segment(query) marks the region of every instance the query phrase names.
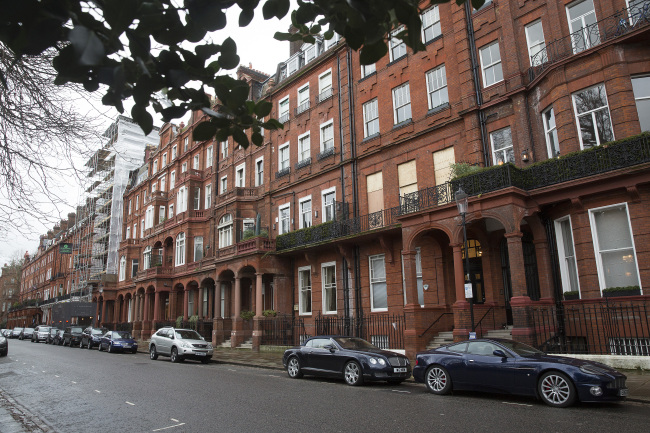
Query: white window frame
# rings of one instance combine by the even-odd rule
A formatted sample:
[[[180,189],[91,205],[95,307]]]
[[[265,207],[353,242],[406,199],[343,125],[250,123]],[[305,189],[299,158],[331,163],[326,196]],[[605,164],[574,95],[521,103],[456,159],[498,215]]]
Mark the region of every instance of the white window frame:
[[[307,196],[299,199],[299,228],[301,229],[311,227],[313,223],[312,214],[313,204],[311,195]],[[309,202],[309,209],[307,210],[304,209],[304,204]]]
[[[392,89],[393,106],[394,122],[394,126],[408,121],[412,119],[411,103],[410,94],[410,87],[409,82],[406,82]],[[405,109],[408,105],[408,116],[405,116],[401,121],[399,116],[400,110]],[[407,99],[407,101],[401,101],[401,99]],[[406,92],[402,95],[401,92]]]
[[[193,210],[200,210],[200,204],[201,200],[200,199],[201,187],[195,187],[194,189],[193,206]]]
[[[186,161],[181,164],[181,173],[183,173],[187,172],[188,166],[188,165],[187,161]]]
[[[159,224],[165,221],[165,216],[166,206],[159,206],[159,215],[158,213],[159,219],[158,217]]]
[[[336,264],[335,260],[330,262],[326,262],[321,264],[321,272],[322,294],[322,308],[323,314],[337,314],[337,304],[338,306],[337,292]],[[327,283],[325,279],[325,268],[333,268],[334,280],[334,284]],[[328,292],[333,292],[333,293],[335,307],[334,311],[327,308],[327,296]]]
[[[130,239],[131,232],[131,228],[132,227],[128,226],[126,228],[126,235],[125,239],[127,240]]]
[[[558,257],[563,293],[575,290],[572,286],[569,267],[571,266],[575,272],[576,280],[576,289],[580,294],[580,281],[577,263],[577,253],[574,240],[572,223],[570,215],[554,220]],[[569,240],[573,249],[573,257],[567,257],[564,245],[565,241],[562,229],[562,224],[567,222],[569,226],[571,239]],[[569,264],[572,259],[573,263]]]
[[[375,98],[363,104],[363,111],[364,133],[364,138],[366,138],[380,134],[379,116],[378,105],[378,100],[379,99]]]
[[[220,178],[220,194],[224,194],[227,190],[227,175]]]
[[[175,266],[181,266],[185,264],[185,245],[186,237],[184,232],[180,232],[176,237],[175,254]]]
[[[158,170],[158,161],[159,160],[155,159],[153,160],[152,173],[152,174],[156,174]]]
[[[546,62],[541,59],[537,59],[534,63],[533,57],[546,49],[545,38],[541,19],[537,20],[532,22],[525,26],[525,33],[527,44],[529,59],[530,66],[538,66]],[[530,31],[539,24],[541,31],[542,41],[531,41]]]
[[[119,281],[124,281],[126,278],[126,256],[122,255],[120,259],[119,270]]]
[[[553,158],[560,155],[559,142],[557,131],[557,126],[554,113],[553,106],[551,106],[542,112],[542,122],[544,127],[545,139],[547,147],[547,153],[549,158]],[[553,140],[557,146],[557,150],[555,150],[553,144]]]
[[[370,291],[371,308],[371,312],[381,312],[388,311],[388,291],[386,273],[385,254],[380,254],[378,255],[373,255],[368,257],[369,263],[369,269]],[[386,307],[375,307],[374,290],[374,286],[377,284],[384,284],[386,292]],[[378,263],[380,258],[384,268],[384,278],[378,278],[373,276],[373,261]]]
[[[211,145],[207,147],[206,152],[206,159],[205,163],[207,169],[208,168],[212,167],[213,163],[213,146]]]
[[[310,316],[312,313],[312,302],[313,304],[312,290],[311,266],[304,266],[298,268],[298,273],[299,307],[299,316]],[[309,286],[303,286],[303,281],[302,276],[304,272],[309,272]],[[307,306],[303,300],[304,295],[305,296],[306,292],[309,292],[309,305]],[[310,308],[307,311],[306,307]]]
[[[579,140],[581,149],[585,149],[580,124],[580,118],[590,116],[591,118],[596,140],[596,147],[602,144],[598,131],[596,113],[602,111],[606,110],[609,122],[609,126],[611,131],[612,137],[611,141],[615,140],[615,136],[614,131],[611,114],[609,108],[606,87],[604,83],[600,83],[593,86],[588,87],[575,92],[571,94]],[[605,98],[605,105],[579,114],[577,110],[576,99],[576,95],[589,91],[598,87],[603,87],[603,94]]]
[[[389,42],[389,61],[392,62],[400,59],[408,54],[407,53],[405,41],[395,38],[395,36],[405,30],[404,25],[399,27],[391,32],[391,38]]]
[[[428,109],[431,110],[445,104],[449,103],[448,88],[447,89],[446,69],[445,64],[443,64],[429,71],[425,74],[427,89],[427,93]],[[435,105],[433,105],[437,101],[441,102]]]
[[[305,65],[314,60],[318,57],[319,53],[319,41],[317,40],[312,44],[305,44],[300,48],[303,53],[304,63]]]
[[[168,161],[167,157],[168,155],[165,151],[162,156],[162,168],[166,166],[167,166]]]
[[[229,149],[228,148],[228,140],[226,140],[221,142],[221,148],[222,158],[227,158],[228,156]]]
[[[320,76],[318,77],[319,89],[319,102],[324,100],[328,98],[333,95],[332,72],[331,68],[318,75]]]
[[[160,190],[163,192],[167,191],[166,190],[166,174],[164,174],[159,177],[160,186]]]
[[[255,160],[255,186],[260,186],[264,184],[264,157],[260,157]]]
[[[332,187],[325,190],[321,191],[322,216],[322,221],[325,222],[334,221],[336,218],[336,187]],[[326,202],[326,196],[333,193],[334,195],[334,199],[332,203],[328,205]],[[328,214],[327,211],[328,207],[332,207],[331,208],[332,219],[327,219]]]
[[[298,162],[300,162],[309,159],[311,156],[311,148],[310,133],[309,131],[305,133],[298,136]]]
[[[187,137],[184,137],[183,146],[184,147],[183,149],[185,153],[189,148],[189,136],[185,136]]]
[[[174,204],[170,204],[168,207],[168,218],[172,218],[174,215]]]
[[[170,187],[169,185],[170,190],[174,188],[175,188],[176,172],[174,169],[170,174]]]
[[[635,91],[635,80],[641,84],[641,80],[647,80],[650,86],[650,75],[639,75],[631,76],[631,79],[637,112],[639,119],[641,131],[650,131],[650,90],[647,88],[645,88],[647,94],[638,95]],[[648,112],[641,111],[639,105],[642,100],[645,105],[646,103],[646,108],[645,108]],[[644,89],[644,86],[641,85],[637,87],[640,90]],[[645,130],[643,119],[647,119],[646,121]],[[645,117],[641,116],[645,112]]]
[[[187,204],[188,198],[187,196],[188,192],[188,188],[185,186],[181,186],[183,187],[180,187],[177,193],[177,214],[179,214],[187,211]]]
[[[479,56],[481,64],[481,69],[484,88],[494,85],[504,80],[503,75],[502,61],[501,59],[499,41],[497,40],[484,46],[479,49]],[[484,63],[483,58],[483,53],[485,52],[489,53],[490,59],[490,63]],[[494,50],[491,49],[496,45],[496,52],[499,56],[498,60],[493,58]],[[490,81],[487,80],[488,72],[491,72],[492,77]],[[500,77],[499,79],[496,70],[500,71]]]
[[[152,246],[148,246],[144,248],[143,253],[143,270],[151,269],[152,265]]]
[[[235,187],[237,187],[241,188],[245,187],[245,163],[243,163],[235,167]]]
[[[503,158],[503,164],[510,162],[515,163],[514,148],[514,140],[512,140],[512,131],[510,127],[504,127],[506,128],[501,128],[495,131],[490,132],[489,137],[490,135],[490,142],[493,159],[493,164],[496,165],[498,164],[497,155],[503,153],[504,157]],[[499,149],[495,149],[493,136],[498,133],[507,129],[510,130],[510,135],[511,139],[510,142],[510,146],[501,148]],[[509,161],[507,157],[508,154],[507,149],[513,149],[513,160]]]
[[[193,156],[193,169],[198,170],[200,169],[200,156],[201,155],[197,154]]]
[[[278,119],[281,123],[285,123],[290,117],[290,104],[289,95],[288,95],[278,101]]]
[[[173,145],[172,149],[172,153],[171,158],[172,160],[176,159],[176,158],[178,155],[177,149],[177,145]]]
[[[297,115],[309,109],[310,107],[310,100],[309,83],[307,83],[297,89],[297,109],[296,107]]]
[[[597,266],[598,276],[601,294],[603,289],[607,288],[604,272],[604,268],[602,260],[602,255],[604,252],[631,249],[635,264],[636,276],[638,284],[641,290],[640,294],[643,294],[638,261],[638,257],[636,251],[634,235],[631,222],[629,209],[627,203],[625,202],[589,209],[589,218],[595,257]],[[616,250],[601,250],[597,233],[596,224],[594,213],[596,212],[614,208],[624,208],[627,216],[627,226],[629,233],[631,243],[631,247],[619,248]]]
[[[287,142],[279,146],[278,151],[278,172],[290,167],[290,155],[289,150],[290,152],[289,146],[290,142]],[[283,159],[283,155],[285,155],[287,159]]]
[[[334,135],[333,118],[320,125],[320,148],[321,152],[335,147]],[[327,130],[331,130],[331,138],[326,138]]]
[[[435,5],[422,12],[421,17],[422,25],[421,36],[423,43],[427,43],[437,38],[442,35],[440,17],[438,6],[439,5]],[[432,29],[433,34],[431,38],[427,39],[426,35],[428,29]]]
[[[193,261],[195,262],[200,260],[203,259],[203,236],[195,236],[194,239],[194,256]],[[205,290],[204,293],[208,293]],[[198,250],[198,255],[197,253]]]
[[[152,205],[151,205],[147,207],[145,214],[145,229],[149,229],[153,227],[154,217],[154,209]]]
[[[207,184],[205,187],[205,209],[210,209],[212,204],[211,201],[212,199],[211,194],[212,196],[211,187],[212,186],[211,184]]]
[[[282,205],[278,206],[278,234],[280,235],[291,232],[291,215],[290,202]],[[283,218],[283,211],[286,210],[286,218]],[[286,230],[284,225],[284,221],[286,221]]]
[[[360,65],[361,74],[361,78],[364,78],[376,73],[376,65],[374,62],[373,64],[365,65]]]
[[[582,48],[575,45],[575,38],[572,38],[572,46],[573,54],[576,54],[600,44],[600,36],[599,32],[591,33],[590,36],[596,36],[596,40],[588,39],[587,27],[592,26],[598,21],[593,0],[579,0],[568,4],[565,7],[570,34],[576,33],[582,31],[583,35],[582,40],[586,43]],[[573,19],[571,19],[570,13],[570,9],[584,2],[591,2],[592,10]],[[587,24],[585,19],[589,14],[593,14],[593,23]],[[579,24],[579,27],[574,27],[574,24]]]
[[[224,214],[219,221],[218,229],[219,237],[219,248],[225,248],[233,245],[233,232],[234,224],[232,214]]]

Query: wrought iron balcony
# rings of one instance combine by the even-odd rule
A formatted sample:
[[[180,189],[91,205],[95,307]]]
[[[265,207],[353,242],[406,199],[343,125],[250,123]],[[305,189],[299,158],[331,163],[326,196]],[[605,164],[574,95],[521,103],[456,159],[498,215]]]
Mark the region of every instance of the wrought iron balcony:
[[[311,164],[311,157],[310,157],[302,160],[295,164],[295,169],[298,170]]]
[[[283,124],[289,121],[290,116],[288,112],[279,117],[278,121]]]
[[[305,102],[304,102],[298,106],[295,110],[295,114],[296,116],[306,111],[310,108],[310,102],[309,100]]]
[[[287,167],[277,172],[276,173],[276,179],[280,178],[284,176],[289,175],[290,171],[291,171],[290,167]]]
[[[563,38],[555,40],[549,43],[540,51],[530,58],[532,65],[529,69],[529,82],[533,80],[554,63],[607,41],[624,35],[632,31],[650,24],[650,0],[646,0],[642,3],[634,5],[627,9],[623,9],[608,17],[580,29]]]
[[[332,156],[336,154],[336,151],[334,146],[331,147],[326,149],[318,154],[317,158],[319,161],[328,157]]]
[[[315,226],[281,235],[276,238],[276,248],[279,251],[305,245],[318,243],[342,237],[358,235],[371,230],[386,228],[397,224],[397,218],[399,214],[400,207],[394,207],[358,217],[339,221],[331,221]]]
[[[555,159],[550,159],[523,169],[510,164],[492,167],[484,170],[441,185],[423,189],[400,198],[400,215],[416,212],[445,204],[453,200],[453,194],[461,187],[470,197],[511,187],[515,187],[529,191],[595,175],[650,162],[650,134],[646,134],[610,143]]]
[[[322,92],[318,95],[317,96],[317,102],[319,102],[319,103],[332,97],[333,95],[333,88],[331,87]]]

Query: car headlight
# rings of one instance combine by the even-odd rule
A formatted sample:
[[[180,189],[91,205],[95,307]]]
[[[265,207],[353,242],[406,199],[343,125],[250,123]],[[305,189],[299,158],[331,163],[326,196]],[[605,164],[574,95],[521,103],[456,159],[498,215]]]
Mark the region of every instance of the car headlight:
[[[608,372],[604,369],[593,365],[586,364],[581,366],[580,365],[580,369],[583,373],[595,375],[602,375],[607,373]]]
[[[209,342],[207,345],[207,349],[209,349],[209,350],[213,349],[213,347]]]
[[[378,361],[380,365],[384,366],[386,365],[386,361],[384,359],[380,358],[378,358]]]
[[[186,348],[191,348],[193,347],[191,343],[184,341],[180,341],[180,346]]]

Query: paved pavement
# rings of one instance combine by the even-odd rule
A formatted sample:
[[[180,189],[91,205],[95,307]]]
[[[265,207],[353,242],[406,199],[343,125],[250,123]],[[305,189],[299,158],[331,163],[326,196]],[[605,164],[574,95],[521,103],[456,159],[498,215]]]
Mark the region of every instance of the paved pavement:
[[[233,349],[217,348],[213,357],[213,361],[229,364],[252,366],[271,369],[283,370],[282,357],[283,352],[273,351],[262,351],[256,352],[246,349]],[[650,371],[636,370],[618,370],[627,375],[627,385],[629,389],[629,395],[628,400],[650,404]]]

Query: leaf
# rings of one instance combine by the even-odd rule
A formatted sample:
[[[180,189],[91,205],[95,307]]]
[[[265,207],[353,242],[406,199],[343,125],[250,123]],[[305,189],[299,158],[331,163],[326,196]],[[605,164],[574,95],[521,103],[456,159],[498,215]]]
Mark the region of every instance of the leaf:
[[[263,136],[258,132],[254,132],[251,137],[251,142],[257,146],[262,146],[263,142]]]
[[[261,100],[256,104],[255,111],[255,115],[261,118],[265,117],[270,114],[271,110],[272,112],[273,104],[272,103],[267,101]]]
[[[291,33],[277,32],[274,35],[274,39],[278,40],[279,41],[289,41],[292,36],[293,36]]]
[[[233,139],[240,145],[244,148],[246,148],[249,146],[249,142],[248,138],[244,132],[240,129],[236,128],[234,128],[232,132]]]
[[[362,48],[360,53],[359,60],[362,65],[366,65],[371,64],[376,62],[387,54],[388,48],[385,42],[380,41],[370,45],[366,45]]]
[[[194,48],[196,55],[203,60],[207,60],[221,51],[221,46],[214,44],[205,44],[203,45],[199,45]]]
[[[187,111],[186,107],[180,106],[172,106],[162,110],[161,113],[163,120],[167,122],[175,118],[179,118],[184,116]]]
[[[244,27],[248,26],[254,17],[254,9],[245,9],[241,11],[239,18],[239,25],[240,27]]]
[[[104,58],[105,54],[105,50],[103,44],[95,33],[95,32],[83,26],[75,26],[69,33],[69,40],[75,51],[77,63],[81,65],[92,66],[100,64]]]
[[[202,141],[211,139],[215,135],[217,128],[217,124],[207,121],[205,121],[200,123],[194,128],[193,133],[193,140],[198,141]]]
[[[145,135],[148,135],[153,129],[153,119],[151,115],[146,111],[146,106],[135,104],[131,111],[131,115],[133,119],[141,128]]]
[[[131,0],[105,0],[104,3],[103,14],[104,18],[116,35],[122,34],[132,23],[136,16],[136,12],[139,4],[139,2]]]

